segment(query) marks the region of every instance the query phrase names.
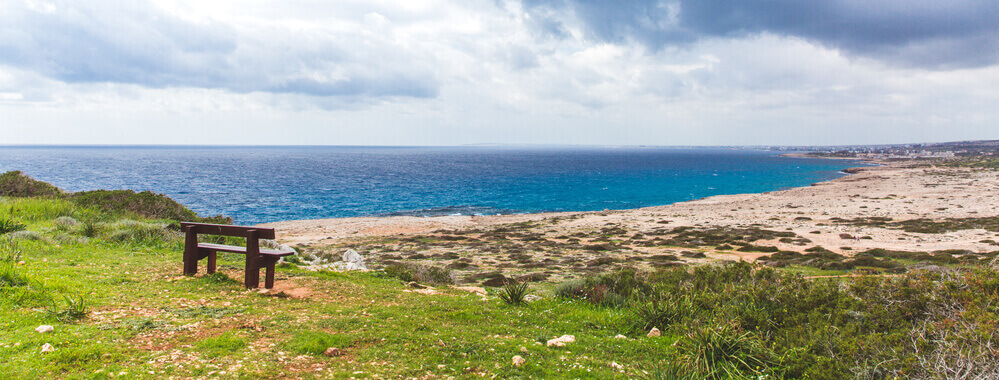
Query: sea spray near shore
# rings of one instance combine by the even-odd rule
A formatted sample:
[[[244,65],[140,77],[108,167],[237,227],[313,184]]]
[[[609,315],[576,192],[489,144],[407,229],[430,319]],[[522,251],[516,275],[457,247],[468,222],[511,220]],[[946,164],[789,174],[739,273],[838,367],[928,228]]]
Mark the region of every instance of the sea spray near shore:
[[[779,157],[776,153],[745,150],[651,148],[506,148],[318,147],[0,147],[0,170],[19,170],[70,191],[101,189],[149,190],[165,194],[204,215],[224,214],[234,217],[240,225],[282,220],[364,216],[409,215],[425,216],[527,213],[553,211],[586,211],[633,208],[668,204],[715,195],[764,192],[810,184],[843,176],[839,171],[858,163],[847,161]]]

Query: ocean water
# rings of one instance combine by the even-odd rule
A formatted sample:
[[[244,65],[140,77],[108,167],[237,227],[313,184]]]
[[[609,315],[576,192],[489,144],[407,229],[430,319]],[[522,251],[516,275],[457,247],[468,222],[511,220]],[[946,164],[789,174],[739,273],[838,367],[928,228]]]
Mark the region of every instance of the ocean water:
[[[674,203],[720,194],[755,193],[805,185],[842,176],[841,169],[859,165],[853,162],[780,157],[776,152],[742,150],[654,148],[371,147],[0,147],[0,171],[20,170],[37,179],[49,182],[67,190],[120,189],[147,190],[166,194],[203,215],[224,214],[235,218],[239,225],[283,220],[365,216],[399,215],[500,214],[554,211],[584,211],[634,208]]]

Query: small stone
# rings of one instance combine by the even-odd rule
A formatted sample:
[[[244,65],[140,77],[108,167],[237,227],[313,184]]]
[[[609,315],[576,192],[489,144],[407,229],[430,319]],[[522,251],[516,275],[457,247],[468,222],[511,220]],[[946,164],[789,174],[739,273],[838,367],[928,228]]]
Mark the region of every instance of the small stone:
[[[343,352],[338,348],[333,347],[329,347],[329,348],[325,350],[324,355],[328,357],[335,357],[342,356]]]
[[[512,364],[517,367],[519,367],[525,363],[527,361],[522,357],[518,355],[512,357]]]
[[[546,342],[547,347],[564,347],[567,343],[571,343],[575,342],[575,337],[571,335],[563,335],[561,337],[549,340]]]
[[[41,333],[45,333],[54,331],[54,327],[50,325],[39,325],[35,330],[36,332]]]
[[[619,334],[614,337],[616,339],[627,339],[627,337],[623,335]]]
[[[623,366],[615,362],[611,362],[610,365],[613,368],[619,370],[623,370],[624,368]]]
[[[51,352],[55,350],[53,346],[51,344],[47,343],[45,343],[42,347],[41,352]]]
[[[649,331],[648,336],[649,337],[657,337],[661,336],[661,331],[657,328],[654,327]]]
[[[257,294],[268,294],[270,291],[270,289],[263,288],[263,289],[258,290]]]

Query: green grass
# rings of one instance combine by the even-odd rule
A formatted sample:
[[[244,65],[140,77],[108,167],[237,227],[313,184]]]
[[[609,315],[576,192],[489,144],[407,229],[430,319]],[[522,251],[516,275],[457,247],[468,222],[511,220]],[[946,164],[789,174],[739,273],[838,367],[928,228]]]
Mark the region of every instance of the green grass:
[[[0,265],[0,278],[14,278],[13,284],[0,284],[0,372],[8,378],[156,378],[173,377],[272,378],[281,377],[327,378],[370,377],[478,377],[477,373],[504,378],[628,378],[639,374],[631,363],[623,374],[608,366],[610,362],[639,363],[657,355],[672,339],[615,341],[612,336],[628,333],[628,313],[624,310],[594,306],[584,302],[548,299],[513,307],[493,296],[484,302],[479,295],[438,286],[436,296],[409,292],[399,279],[374,273],[311,273],[288,266],[278,270],[278,285],[307,288],[311,295],[303,298],[262,295],[241,288],[243,255],[221,254],[218,275],[181,277],[181,247],[170,230],[154,220],[123,220],[111,214],[90,214],[100,231],[83,240],[83,222],[78,226],[57,228],[57,217],[87,218],[65,200],[56,199],[4,198],[2,202],[16,203],[19,218],[29,230],[41,231],[43,240],[16,242],[22,264],[6,262]],[[551,349],[534,344],[540,338],[550,339],[566,334],[577,335],[578,342],[563,349]],[[513,354],[525,357],[529,362],[518,369],[509,363]],[[321,354],[330,346],[342,349],[344,356],[328,357]],[[40,335],[33,330],[41,324],[54,325],[55,332]],[[41,354],[41,346],[49,342],[57,350]]]
[[[166,221],[122,216],[115,213],[76,208],[60,199],[18,198],[17,208],[40,212],[39,216],[18,212],[16,219],[41,239],[0,239],[0,374],[13,379],[56,378],[572,378],[830,378],[861,376],[928,376],[923,363],[937,353],[970,366],[979,375],[999,371],[975,358],[989,358],[987,348],[999,345],[993,333],[999,324],[994,305],[999,304],[999,273],[980,264],[934,272],[913,271],[898,277],[867,276],[808,281],[805,276],[843,274],[795,264],[778,271],[756,268],[747,263],[662,270],[651,274],[624,270],[562,284],[532,283],[531,292],[542,299],[511,306],[494,291],[487,297],[449,287],[444,275],[422,267],[400,266],[389,271],[339,273],[305,271],[294,265],[280,265],[276,282],[285,292],[264,294],[242,288],[243,255],[220,253],[217,275],[180,276],[182,240]],[[880,260],[921,259],[923,253],[867,252]],[[577,341],[564,347],[547,347],[543,342],[564,335],[574,335]],[[435,294],[419,293],[406,283],[433,281]],[[815,257],[832,257],[831,253],[815,246],[808,251]],[[33,329],[43,324],[56,326],[54,332],[39,334]],[[652,326],[662,330],[662,337],[646,337]],[[340,349],[341,356],[322,355],[330,346]],[[515,354],[527,359],[519,368],[510,361]],[[952,256],[951,252],[932,253],[939,260]],[[948,351],[945,339],[962,343]],[[56,350],[42,354],[46,342]]]

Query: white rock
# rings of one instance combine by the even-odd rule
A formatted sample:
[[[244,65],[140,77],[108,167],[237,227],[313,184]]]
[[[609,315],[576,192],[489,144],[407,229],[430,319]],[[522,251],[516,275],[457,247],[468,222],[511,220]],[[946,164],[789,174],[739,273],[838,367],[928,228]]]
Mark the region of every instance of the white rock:
[[[45,333],[54,331],[54,327],[50,325],[39,325],[35,330],[36,332],[41,333]]]
[[[527,361],[522,357],[518,355],[512,357],[512,364],[517,367],[519,367],[525,363]]]
[[[547,341],[547,347],[562,347],[569,343],[575,342],[575,337],[571,335],[564,335],[560,337],[553,339]]]
[[[614,337],[616,339],[627,339],[627,337],[623,335],[619,334]]]
[[[364,261],[360,254],[355,251],[349,248],[342,256],[342,261],[348,264],[353,264],[360,269],[367,269],[364,263]]]
[[[51,352],[55,350],[53,346],[51,344],[47,343],[45,343],[42,347],[41,353],[42,352]]]
[[[610,365],[613,368],[619,370],[623,370],[624,368],[623,366],[615,362],[611,362]]]
[[[661,331],[657,328],[653,327],[649,332],[647,336],[650,337],[657,337],[661,336]]]

